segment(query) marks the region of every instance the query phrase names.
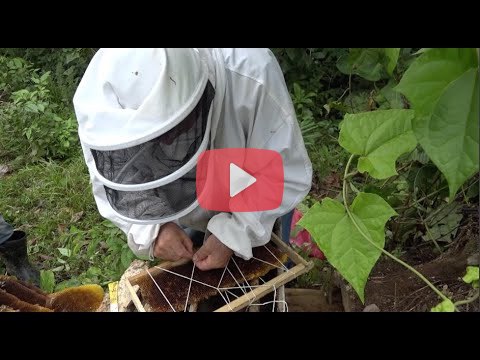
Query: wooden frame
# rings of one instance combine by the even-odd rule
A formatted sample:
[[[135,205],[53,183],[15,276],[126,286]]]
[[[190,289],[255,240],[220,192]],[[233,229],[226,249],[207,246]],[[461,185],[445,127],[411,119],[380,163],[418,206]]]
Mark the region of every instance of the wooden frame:
[[[287,271],[283,271],[279,270],[277,276],[264,284],[264,286],[256,288],[248,292],[229,303],[215,310],[215,312],[221,312],[238,311],[248,306],[252,300],[260,298],[274,291],[274,289],[280,289],[280,298],[284,296],[283,285],[291,281],[297,277],[309,271],[313,266],[313,262],[305,260],[290,247],[283,242],[275,233],[272,233],[271,241],[281,250],[287,253],[288,258],[296,265]],[[139,312],[147,312],[139,298],[137,293],[139,289],[138,280],[144,276],[144,272],[126,279],[126,284],[131,296],[132,301]],[[149,270],[152,276],[162,272],[161,268],[168,269],[188,263],[191,260],[183,259],[175,262],[165,262]],[[195,311],[197,304],[190,304],[190,311]],[[284,307],[278,306],[278,310]]]

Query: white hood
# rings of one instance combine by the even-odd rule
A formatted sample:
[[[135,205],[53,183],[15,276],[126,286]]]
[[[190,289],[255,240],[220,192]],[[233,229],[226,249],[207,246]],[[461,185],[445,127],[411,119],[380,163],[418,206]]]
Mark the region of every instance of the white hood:
[[[218,70],[209,51],[196,49],[101,49],[95,55],[79,85],[73,100],[79,126],[79,134],[91,175],[104,186],[105,198],[120,219],[130,223],[143,224],[156,224],[175,220],[187,214],[198,206],[195,190],[195,168],[199,154],[208,148],[212,123],[218,123],[219,111],[222,98],[222,90],[217,96],[215,86],[225,89],[221,74],[217,79]],[[172,132],[174,135],[173,143],[169,142]]]
[[[79,135],[82,143],[92,149],[105,150],[114,150],[129,147],[148,141],[171,129],[186,117],[198,103],[209,77],[208,68],[206,62],[195,49],[101,49],[96,53],[78,87],[73,100],[79,126]]]

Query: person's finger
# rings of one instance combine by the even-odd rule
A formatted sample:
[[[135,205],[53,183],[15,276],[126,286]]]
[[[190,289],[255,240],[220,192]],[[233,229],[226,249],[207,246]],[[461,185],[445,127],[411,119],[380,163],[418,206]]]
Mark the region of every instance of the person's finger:
[[[177,254],[171,250],[160,247],[155,247],[154,252],[154,257],[165,261],[175,261],[180,259],[181,257]]]
[[[211,262],[212,256],[208,256],[200,260],[195,262],[195,266],[199,269],[203,271],[210,270],[212,267]]]
[[[182,241],[177,241],[172,244],[173,246],[173,252],[180,258],[186,258],[191,259],[192,257],[192,255],[187,249],[184,245]]]
[[[185,247],[189,253],[190,257],[194,256],[193,255],[193,243],[191,239],[186,235],[185,235],[182,240]]]
[[[188,249],[183,246],[182,247],[182,248],[178,254],[181,258],[184,258],[191,259],[193,255],[192,254],[192,253],[187,250]]]
[[[154,248],[154,256],[157,258],[163,258],[164,254],[164,250],[162,246],[160,245],[158,241],[156,241]]]
[[[208,256],[210,253],[209,249],[205,246],[207,245],[203,245],[193,256],[192,260],[195,262],[201,261],[208,257]]]

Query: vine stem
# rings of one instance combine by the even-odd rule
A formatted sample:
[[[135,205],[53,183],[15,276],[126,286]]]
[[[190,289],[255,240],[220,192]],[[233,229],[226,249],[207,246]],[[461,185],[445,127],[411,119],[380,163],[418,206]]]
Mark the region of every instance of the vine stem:
[[[352,222],[357,230],[370,244],[395,261],[399,263],[419,277],[423,281],[444,301],[452,301],[439,290],[425,277],[419,272],[411,266],[396,257],[373,242],[369,235],[365,234],[359,226],[349,208],[347,198],[347,176],[350,165],[355,155],[351,155],[348,161],[344,172],[343,187],[343,198],[344,206],[349,217]]]
[[[478,299],[480,294],[480,291],[477,291],[475,294],[475,295],[468,299],[455,302],[454,305],[456,306],[468,304]]]

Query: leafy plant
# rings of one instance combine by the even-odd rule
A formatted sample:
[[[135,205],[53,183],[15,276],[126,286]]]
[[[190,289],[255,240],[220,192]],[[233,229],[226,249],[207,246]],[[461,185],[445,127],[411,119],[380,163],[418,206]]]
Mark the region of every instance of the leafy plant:
[[[309,147],[313,146],[320,136],[319,126],[317,122],[315,122],[313,112],[309,109],[314,107],[313,98],[315,98],[315,93],[313,92],[306,93],[297,83],[294,83],[294,92],[292,98],[294,106],[296,111],[297,117],[304,141],[306,146]]]
[[[37,161],[43,158],[67,158],[78,151],[77,124],[71,110],[63,107],[52,101],[50,90],[51,86],[51,72],[46,72],[40,75],[37,70],[33,70],[22,62],[17,64],[22,69],[28,69],[23,75],[28,76],[28,81],[22,78],[24,88],[15,91],[10,94],[11,101],[0,107],[0,148],[11,158],[29,156],[30,161]],[[15,63],[15,59],[7,63],[7,68],[11,62]],[[22,86],[20,80],[15,85]]]
[[[53,271],[49,270],[42,270],[40,273],[40,288],[44,291],[48,293],[52,293],[54,291],[55,285],[55,279]]]
[[[345,168],[343,186],[343,203],[327,198],[316,204],[305,214],[299,224],[309,231],[330,262],[351,284],[363,302],[365,285],[372,268],[382,253],[397,261],[420,277],[442,300],[441,309],[451,309],[452,302],[419,272],[384,249],[386,221],[398,214],[380,195],[356,191],[356,197],[350,205],[347,189],[353,186],[349,180],[356,172],[349,173],[354,158],[358,156],[357,168],[359,173],[367,173],[375,179],[386,179],[397,174],[395,164],[399,157],[414,150],[418,139],[426,152],[447,178],[450,188],[450,200],[452,200],[458,188],[478,170],[478,66],[478,60],[474,49],[433,49],[423,53],[409,68],[397,87],[412,102],[414,110],[401,109],[383,110],[346,115],[341,125],[339,144],[352,154]],[[381,56],[379,51],[360,51],[354,50],[346,62],[362,76],[378,80],[381,72],[378,64],[382,64],[387,73],[395,56]],[[452,128],[454,136],[450,136]],[[441,71],[437,70],[440,63]]]
[[[11,94],[13,92],[21,89],[25,87],[32,71],[32,65],[23,59],[18,57],[12,58],[8,58],[0,55],[0,94],[3,93],[1,100],[6,101],[5,95]]]
[[[51,72],[54,85],[51,89],[52,95],[56,103],[71,106],[71,103],[75,89],[89,62],[97,50],[94,48],[9,48],[0,50],[8,58],[16,58],[31,64],[36,68],[40,68]],[[17,74],[15,77],[20,78]]]
[[[343,91],[342,87],[348,83],[348,77],[343,75],[336,70],[335,65],[337,59],[349,50],[341,48],[274,48],[273,51],[279,62],[285,77],[287,85],[294,101],[296,96],[296,91],[295,87],[299,87],[304,90],[306,94],[312,94],[310,98],[315,106],[306,106],[312,113],[314,119],[336,119],[336,113],[327,111],[321,106],[334,101],[340,97]]]
[[[478,120],[479,112],[478,57],[475,49],[431,49],[420,56],[408,69],[396,89],[407,97],[415,111],[415,117],[413,121],[413,128],[418,139],[423,148],[430,158],[446,177],[450,190],[450,199],[452,199],[460,186],[478,170],[479,157],[478,150]]]
[[[121,230],[109,221],[104,220],[101,224],[87,231],[80,230],[72,226],[69,233],[64,241],[65,247],[57,249],[61,256],[57,257],[56,261],[58,266],[51,270],[58,273],[63,272],[68,273],[73,266],[79,267],[80,263],[87,270],[75,277],[70,278],[61,282],[55,287],[56,291],[71,286],[94,283],[105,285],[113,280],[118,280],[131,263],[136,257],[130,249]],[[109,265],[100,267],[100,263]]]
[[[467,266],[467,270],[465,276],[461,279],[466,283],[472,284],[472,286],[475,290],[479,288],[479,267],[477,266]]]
[[[354,48],[348,53],[339,58],[337,64],[338,69],[343,73],[349,75],[354,74],[358,75],[367,80],[373,81],[377,81],[383,78],[386,78],[393,73],[393,71],[397,63],[399,55],[399,48]]]

